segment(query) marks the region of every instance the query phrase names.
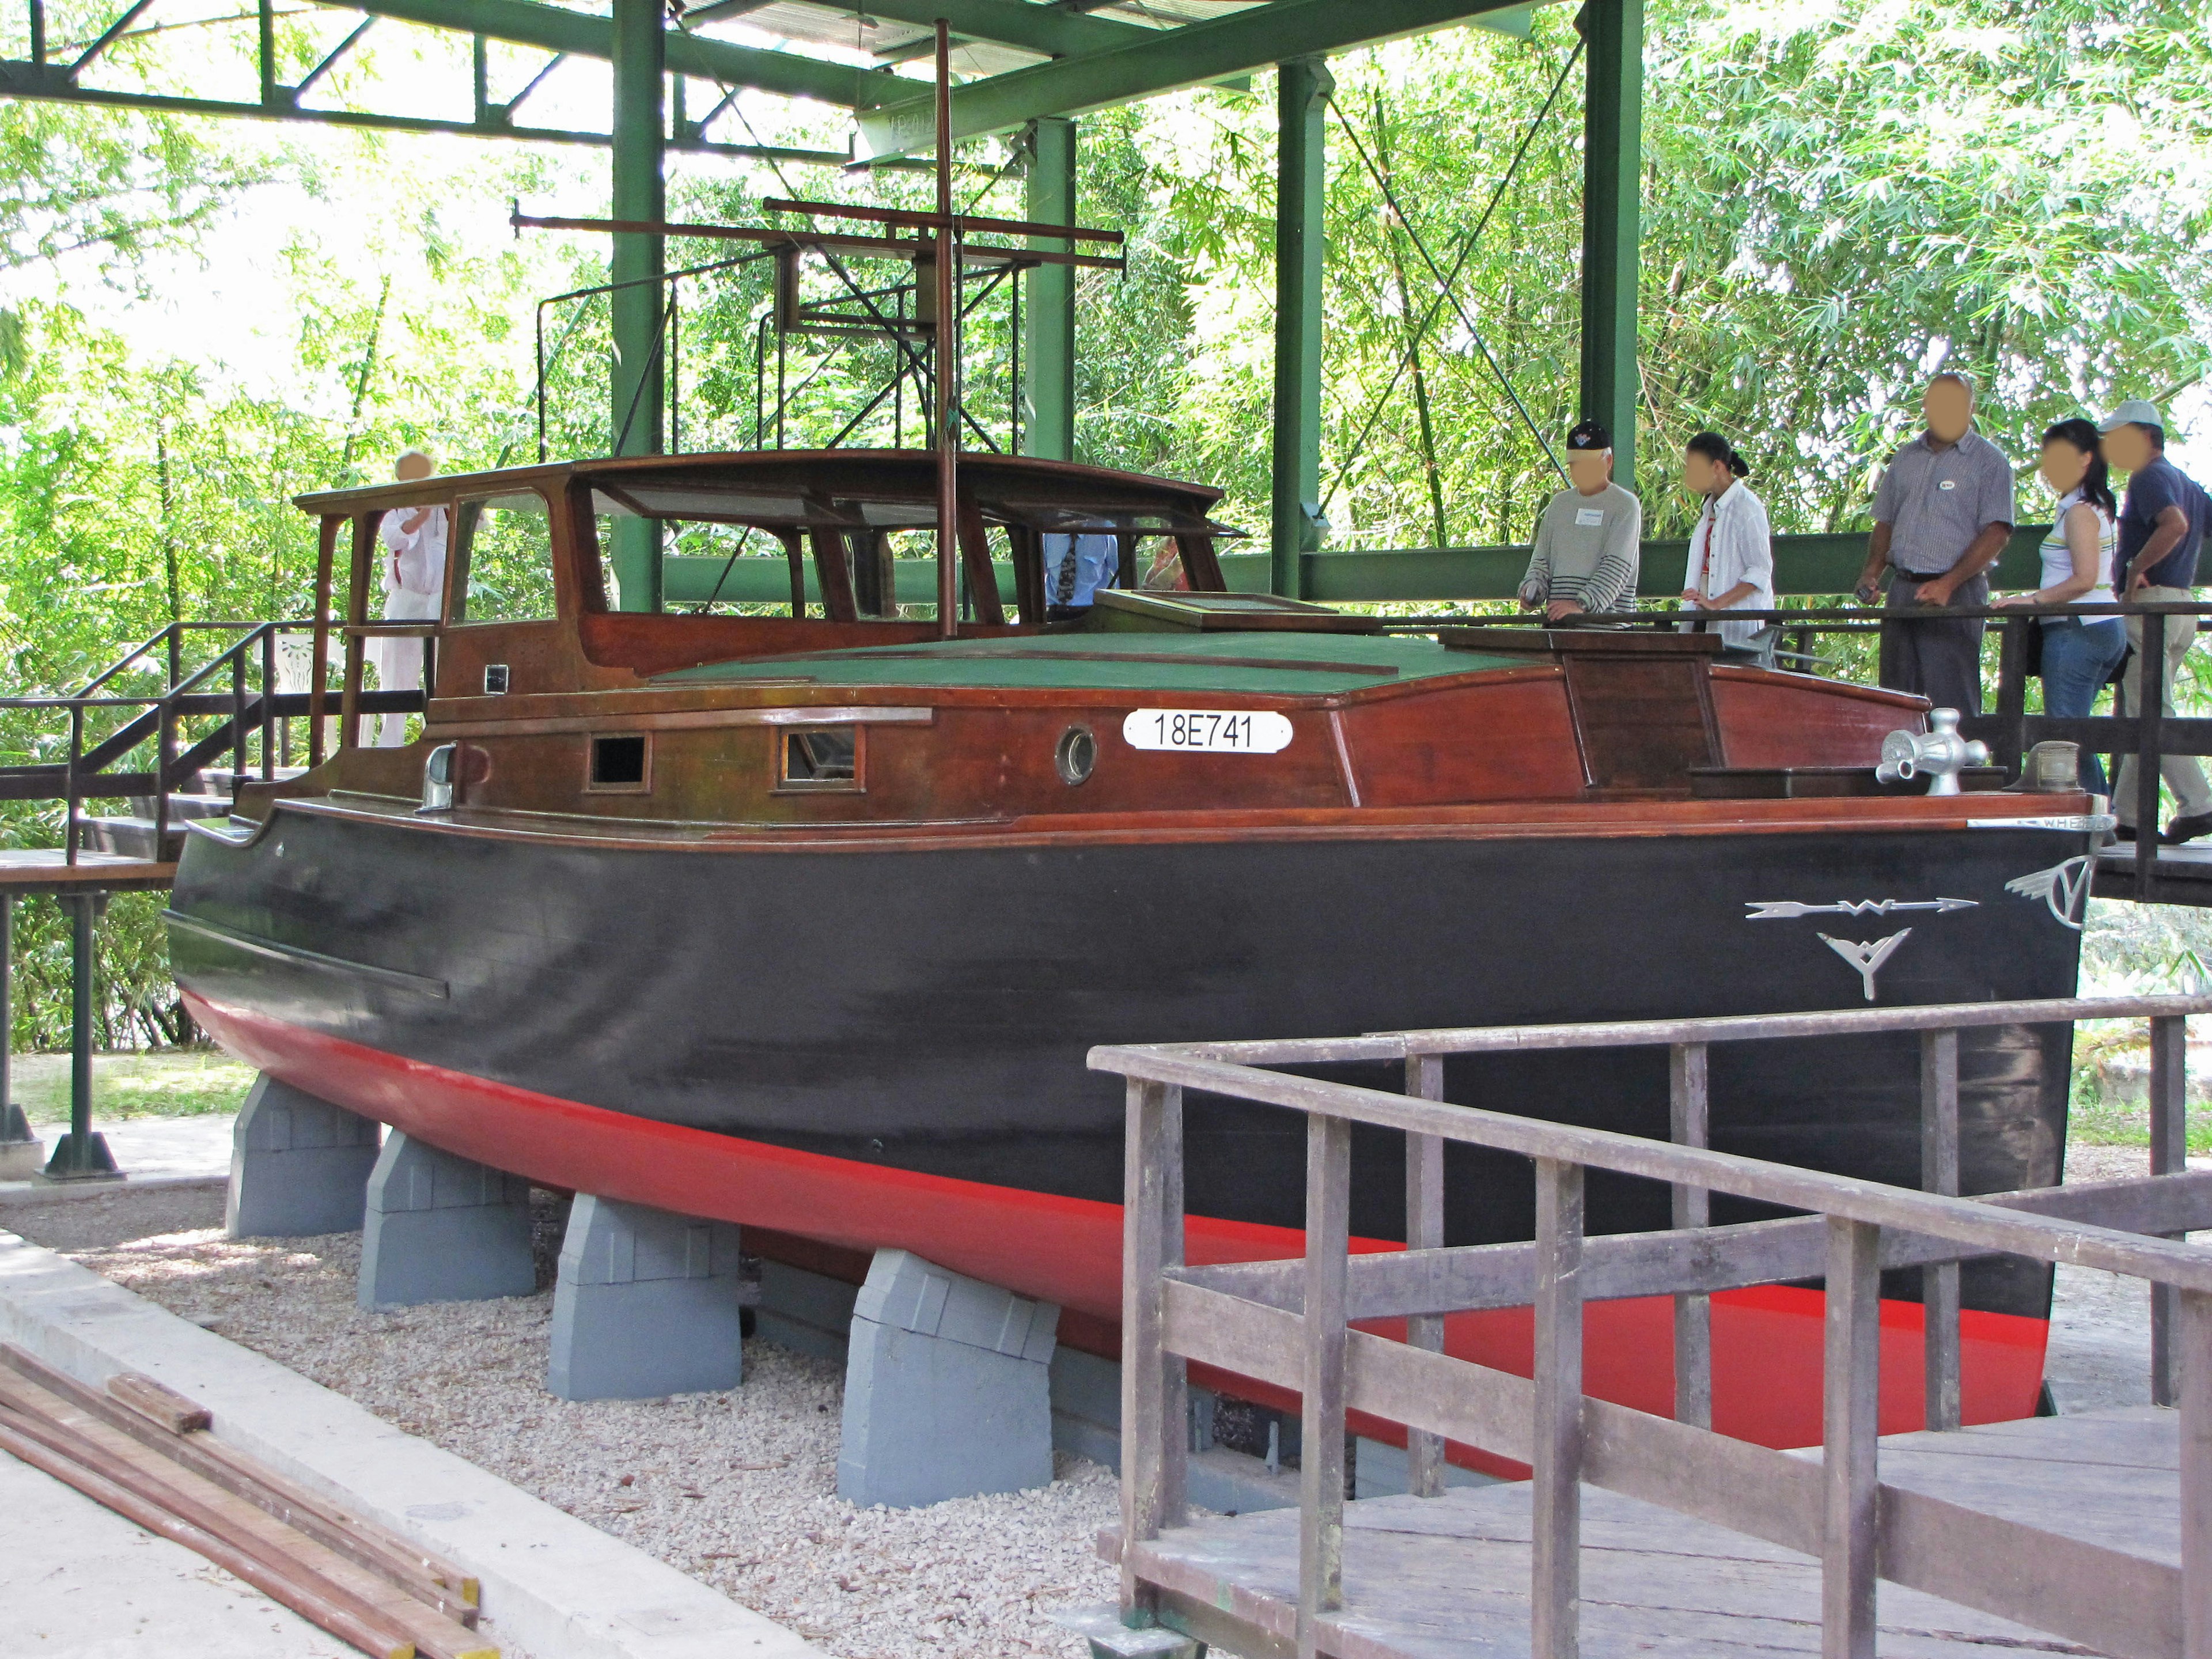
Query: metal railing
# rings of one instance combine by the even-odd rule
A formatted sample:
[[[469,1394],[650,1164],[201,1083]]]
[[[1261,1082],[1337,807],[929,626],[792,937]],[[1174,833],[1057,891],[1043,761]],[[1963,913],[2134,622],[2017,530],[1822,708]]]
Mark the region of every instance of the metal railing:
[[[1303,1410],[1297,1652],[1336,1651],[1330,1618],[1343,1608],[1346,1414],[1354,1411],[1406,1426],[1413,1493],[1441,1493],[1446,1437],[1534,1468],[1530,1649],[1538,1659],[1572,1659],[1577,1650],[1581,1485],[1585,1481],[1818,1558],[1826,1654],[1873,1655],[1877,1576],[2111,1652],[2212,1659],[2212,1251],[2181,1237],[2212,1223],[2212,1172],[2186,1172],[2185,1016],[2212,1011],[2212,995],[2057,1000],[1669,1021],[1412,1031],[1356,1038],[1096,1048],[1090,1066],[1127,1079],[1123,1308],[1122,1615],[1133,1626],[1183,1616],[1146,1571],[1146,1545],[1186,1522],[1186,1366],[1193,1360],[1299,1394]],[[2173,1569],[1880,1483],[1877,1455],[1879,1273],[1916,1266],[1924,1273],[1929,1427],[1959,1425],[1959,1261],[1998,1253],[2100,1268],[2152,1283],[2154,1398],[2180,1407],[2181,1568]],[[2119,1018],[2150,1020],[2151,1176],[1976,1198],[1957,1197],[1959,1033],[1970,1028]],[[1717,1152],[1706,1143],[1706,1055],[1714,1043],[1920,1032],[1924,1192]],[[1183,1262],[1182,1092],[1187,1089],[1292,1109],[1307,1121],[1304,1258],[1193,1268]],[[1711,1431],[1710,1297],[1717,1291],[1825,1277],[1824,1440],[1818,1462]],[[1642,1046],[1669,1049],[1674,1141],[1581,1127],[1442,1102],[1445,1056]],[[1582,1316],[1587,1301],[1659,1295],[1675,1298],[1676,1418],[1668,1420],[1583,1395]],[[1532,1243],[1446,1248],[1443,1243],[1443,1147],[1452,1141],[1534,1160],[1537,1224]],[[1350,1161],[1354,1123],[1404,1133],[1407,1249],[1350,1252]],[[1533,1378],[1448,1357],[1442,1351],[1445,1313],[1516,1306],[1534,1309]],[[1585,1168],[1668,1182],[1674,1194],[1673,1231],[1585,1237]],[[1402,1062],[1404,1094],[1268,1070],[1348,1061]],[[1808,1213],[1780,1220],[1707,1225],[1714,1192]],[[1355,1321],[1406,1318],[1403,1343],[1351,1328]]]
[[[196,774],[228,753],[234,796],[256,750],[262,779],[271,780],[287,759],[278,722],[301,716],[309,719],[308,763],[319,763],[324,752],[324,718],[332,700],[326,686],[289,693],[279,690],[278,637],[286,634],[312,635],[316,624],[306,622],[187,622],[169,624],[70,693],[0,698],[0,708],[40,711],[67,724],[64,760],[0,767],[0,800],[63,800],[64,861],[76,865],[82,844],[83,803],[89,799],[149,798],[156,863],[166,860],[170,848],[169,817],[172,796]],[[422,692],[417,690],[357,693],[358,713],[420,713],[426,707]],[[136,696],[107,690],[130,672],[150,666],[162,676],[159,689]],[[204,663],[188,667],[185,659],[194,635],[217,635],[221,647]],[[112,709],[125,715],[112,729],[88,741],[88,718]],[[183,742],[183,721],[211,718],[217,724]],[[368,624],[349,632],[421,631],[416,624]],[[122,769],[151,744],[151,764],[138,770]]]
[[[2039,741],[2069,741],[2105,758],[2116,785],[2118,761],[2135,760],[2133,817],[2139,831],[2122,891],[2112,869],[2100,890],[2142,902],[2176,897],[2172,879],[2161,880],[2156,866],[2161,763],[2169,756],[2212,757],[2212,717],[2167,715],[2162,696],[2148,696],[2140,712],[2122,712],[2125,694],[2115,681],[2113,714],[2070,717],[2027,712],[2027,631],[2035,622],[2049,618],[2133,617],[2141,623],[2142,658],[2153,665],[2162,662],[2172,618],[2212,618],[2212,603],[2139,603],[1960,607],[1772,609],[1696,613],[1669,607],[1596,614],[1578,620],[1577,627],[1707,630],[1723,620],[1753,620],[1778,626],[1792,644],[1779,666],[1822,667],[1813,646],[1824,635],[1878,633],[1883,623],[1976,619],[1997,624],[2001,637],[1993,711],[1962,711],[1961,734],[1988,744],[1993,762],[2016,781],[2025,754]],[[1389,631],[1427,632],[1443,625],[1544,626],[1540,613],[1498,616],[1392,618],[1382,624]],[[2146,684],[2159,683],[2155,670]]]

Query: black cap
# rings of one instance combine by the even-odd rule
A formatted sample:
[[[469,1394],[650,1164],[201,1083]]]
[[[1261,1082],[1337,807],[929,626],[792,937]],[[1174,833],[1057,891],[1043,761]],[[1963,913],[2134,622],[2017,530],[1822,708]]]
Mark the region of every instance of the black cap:
[[[1613,446],[1608,429],[1597,421],[1587,420],[1577,425],[1566,437],[1566,448],[1571,451],[1600,451],[1611,449]]]

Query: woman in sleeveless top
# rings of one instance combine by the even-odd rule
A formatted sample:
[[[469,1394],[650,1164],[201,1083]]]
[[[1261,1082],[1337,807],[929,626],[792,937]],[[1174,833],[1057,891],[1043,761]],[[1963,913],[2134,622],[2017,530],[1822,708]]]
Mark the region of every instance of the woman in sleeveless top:
[[[2042,586],[2033,593],[1998,598],[1995,605],[2113,604],[2110,577],[2117,542],[2116,507],[2094,426],[2077,417],[2052,425],[2044,434],[2039,471],[2057,498],[2052,529],[2040,547]],[[2125,655],[2127,644],[2123,620],[2116,615],[2045,617],[2041,620],[2041,659],[2045,712],[2054,716],[2086,717]],[[2091,793],[2110,793],[2100,758],[2085,747],[2079,761],[2081,787]]]

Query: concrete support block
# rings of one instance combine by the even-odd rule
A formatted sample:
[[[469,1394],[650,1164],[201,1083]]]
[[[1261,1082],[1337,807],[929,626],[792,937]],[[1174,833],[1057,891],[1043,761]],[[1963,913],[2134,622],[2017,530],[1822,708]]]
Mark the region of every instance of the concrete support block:
[[[1043,1486],[1053,1476],[1048,1368],[1054,1350],[1058,1309],[941,1269],[905,1251],[878,1250],[858,1297],[850,1334],[837,1483],[840,1495],[860,1506],[918,1507],[954,1498]]]
[[[1406,1495],[1410,1490],[1408,1456],[1405,1448],[1360,1436],[1355,1442],[1355,1497],[1359,1499]],[[1498,1484],[1499,1478],[1447,1463],[1444,1481],[1447,1490]]]
[[[380,1125],[264,1074],[257,1078],[235,1121],[225,1226],[228,1237],[297,1237],[355,1231],[363,1226],[368,1182],[379,1158]]]
[[[531,1294],[536,1288],[527,1182],[430,1146],[395,1130],[388,1135],[368,1181],[357,1301],[366,1310],[441,1301],[475,1300]]]
[[[739,1230],[730,1224],[702,1220],[579,1194],[570,1214],[560,1255],[546,1389],[563,1400],[638,1399],[733,1388],[741,1381]]]
[[[844,1365],[848,1360],[851,1328],[859,1288],[845,1281],[771,1260],[763,1261],[755,1327],[756,1336],[792,1350]]]
[[[1066,1609],[1046,1615],[1052,1623],[1086,1638],[1091,1659],[1204,1659],[1206,1646],[1174,1630],[1157,1626],[1135,1630],[1125,1626],[1115,1607]]]
[[[1054,1449],[1087,1458],[1118,1472],[1121,1466],[1120,1365],[1115,1362],[1062,1346],[1053,1355],[1049,1385]],[[1187,1468],[1188,1497],[1194,1504],[1222,1513],[1240,1514],[1296,1506],[1299,1500],[1298,1474],[1292,1468],[1270,1469],[1261,1460],[1212,1443],[1210,1422],[1213,1397],[1202,1389],[1190,1389],[1192,1423],[1191,1450]]]
[[[13,1104],[0,1105],[0,1181],[22,1181],[34,1179],[42,1172],[46,1159],[42,1141],[32,1132],[21,1108]]]

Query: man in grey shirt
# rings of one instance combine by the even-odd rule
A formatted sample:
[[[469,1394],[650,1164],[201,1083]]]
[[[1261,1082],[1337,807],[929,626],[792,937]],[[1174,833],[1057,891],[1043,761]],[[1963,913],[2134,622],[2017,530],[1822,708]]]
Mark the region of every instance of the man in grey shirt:
[[[1970,715],[1982,712],[1980,649],[1984,624],[1980,618],[1910,617],[1903,614],[1929,606],[1984,606],[1988,597],[1987,570],[2005,547],[2015,519],[2013,467],[2002,452],[1972,429],[1974,383],[1964,374],[1948,372],[1933,377],[1923,395],[1924,432],[1894,453],[1876,491],[1868,559],[1855,597],[1871,605],[1884,568],[1895,569],[1881,633],[1879,682],[1885,688],[1914,692]]]
[[[1517,592],[1523,610],[1542,609],[1554,623],[1579,614],[1625,610],[1635,603],[1640,556],[1641,508],[1636,495],[1610,481],[1613,457],[1608,431],[1595,421],[1584,421],[1567,434],[1567,467],[1573,488],[1555,493],[1540,519],[1529,568]]]

